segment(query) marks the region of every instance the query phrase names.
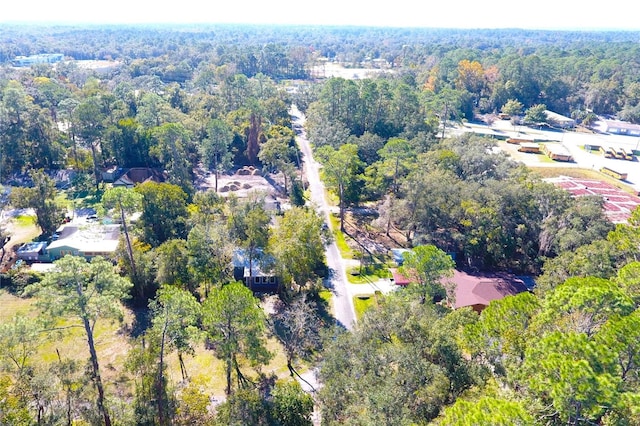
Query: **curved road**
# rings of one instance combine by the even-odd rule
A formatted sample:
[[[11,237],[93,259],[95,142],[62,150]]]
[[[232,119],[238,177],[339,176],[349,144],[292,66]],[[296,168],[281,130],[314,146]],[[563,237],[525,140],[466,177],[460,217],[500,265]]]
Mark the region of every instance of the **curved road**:
[[[333,292],[333,313],[338,323],[350,331],[355,323],[355,312],[352,297],[350,293],[344,263],[336,243],[332,242],[326,246],[326,253],[327,263],[331,274],[325,285]],[[290,113],[296,132],[296,141],[303,155],[304,168],[308,183],[312,203],[324,217],[327,224],[329,224],[330,207],[325,198],[325,188],[319,177],[319,171],[320,165],[314,160],[312,151],[304,129],[305,118],[295,105],[291,107]]]

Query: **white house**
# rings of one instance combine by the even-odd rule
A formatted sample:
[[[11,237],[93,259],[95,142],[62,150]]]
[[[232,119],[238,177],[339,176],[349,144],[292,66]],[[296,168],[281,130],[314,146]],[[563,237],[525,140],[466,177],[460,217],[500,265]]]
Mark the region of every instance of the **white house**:
[[[603,131],[607,133],[623,135],[636,136],[640,136],[640,125],[634,124],[633,123],[616,120],[604,120],[599,123],[599,128]]]
[[[554,112],[549,110],[545,110],[548,122],[558,127],[563,128],[571,128],[576,126],[576,121],[573,119]]]
[[[82,256],[88,259],[98,256],[101,256],[109,258],[114,256],[119,243],[120,231],[120,225],[107,225],[96,224],[88,226],[84,226],[68,225],[63,228],[58,239],[53,241],[45,248],[51,262],[67,255]]]

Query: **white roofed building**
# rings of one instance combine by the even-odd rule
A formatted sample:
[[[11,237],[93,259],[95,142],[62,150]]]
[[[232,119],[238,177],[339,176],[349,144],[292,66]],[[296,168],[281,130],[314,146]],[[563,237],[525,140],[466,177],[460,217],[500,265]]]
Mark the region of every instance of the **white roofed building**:
[[[67,255],[82,256],[89,260],[94,257],[99,256],[110,258],[115,254],[119,243],[120,233],[120,225],[108,225],[94,224],[89,226],[68,225],[63,228],[58,239],[50,243],[46,249],[51,261],[54,261]]]

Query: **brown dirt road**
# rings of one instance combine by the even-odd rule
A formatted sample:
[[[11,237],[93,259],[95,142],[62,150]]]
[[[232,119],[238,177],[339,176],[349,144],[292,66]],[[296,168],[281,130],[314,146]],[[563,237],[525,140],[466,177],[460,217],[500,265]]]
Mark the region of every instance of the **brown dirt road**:
[[[39,228],[35,224],[35,217],[32,224],[26,224],[23,222],[19,222],[16,218],[9,215],[4,221],[4,225],[8,234],[11,238],[5,246],[6,253],[0,265],[0,271],[4,272],[14,264],[16,259],[16,251],[23,243],[31,241],[38,236],[40,232]]]

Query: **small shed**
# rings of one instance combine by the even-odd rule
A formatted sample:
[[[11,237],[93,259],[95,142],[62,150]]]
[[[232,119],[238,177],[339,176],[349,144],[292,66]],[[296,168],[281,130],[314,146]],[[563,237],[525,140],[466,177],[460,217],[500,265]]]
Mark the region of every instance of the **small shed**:
[[[393,259],[397,266],[402,266],[402,265],[404,261],[404,254],[410,251],[409,249],[401,248],[394,248],[390,250],[392,255]]]

